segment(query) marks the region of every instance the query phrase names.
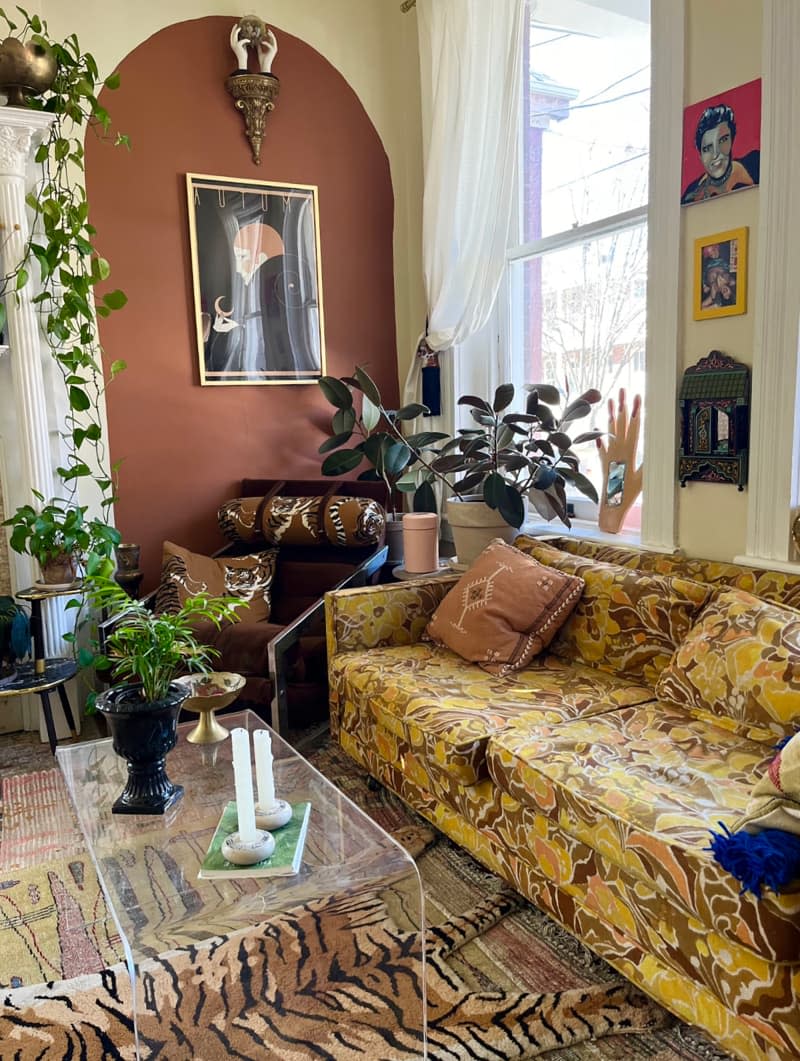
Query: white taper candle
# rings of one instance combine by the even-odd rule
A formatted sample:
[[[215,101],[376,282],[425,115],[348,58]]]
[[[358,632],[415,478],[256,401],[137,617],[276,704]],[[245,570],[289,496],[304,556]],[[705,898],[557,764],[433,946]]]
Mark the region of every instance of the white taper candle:
[[[242,841],[247,843],[256,841],[256,829],[249,733],[243,728],[234,728],[231,733],[235,789],[239,835]]]
[[[275,794],[272,751],[270,734],[265,728],[254,731],[253,736],[259,807],[266,812],[276,804]]]

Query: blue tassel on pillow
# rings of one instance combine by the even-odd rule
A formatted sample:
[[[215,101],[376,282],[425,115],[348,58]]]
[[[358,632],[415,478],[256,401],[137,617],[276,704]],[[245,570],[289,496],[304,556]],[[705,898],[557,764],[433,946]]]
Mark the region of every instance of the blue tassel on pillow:
[[[713,833],[709,849],[713,852],[716,861],[742,883],[741,894],[749,890],[760,899],[764,886],[777,893],[800,876],[800,837],[778,829],[765,829],[757,833],[749,833],[744,830],[732,832],[720,821],[723,834]]]
[[[781,739],[774,747],[776,752],[779,751],[787,745],[800,730],[796,730],[794,734],[790,734]]]

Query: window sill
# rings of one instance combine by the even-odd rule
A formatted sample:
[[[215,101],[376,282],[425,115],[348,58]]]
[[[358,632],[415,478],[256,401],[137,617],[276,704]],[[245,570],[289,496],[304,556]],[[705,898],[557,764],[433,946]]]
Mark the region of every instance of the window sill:
[[[775,571],[797,575],[800,575],[800,562],[794,561],[783,561],[745,555],[740,555],[734,557],[732,562],[739,565],[752,567],[770,571]]]
[[[600,530],[596,523],[584,520],[573,518],[571,528],[566,527],[556,520],[551,522],[537,521],[527,521],[521,528],[522,532],[535,536],[541,536],[545,535],[563,537],[570,537],[614,545],[631,546],[639,548],[647,548],[641,544],[641,536],[639,531],[622,531],[615,534]]]

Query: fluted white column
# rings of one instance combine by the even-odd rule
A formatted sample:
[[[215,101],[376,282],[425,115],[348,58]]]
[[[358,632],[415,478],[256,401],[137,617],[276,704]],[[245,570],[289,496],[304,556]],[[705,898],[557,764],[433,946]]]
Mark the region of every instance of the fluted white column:
[[[43,365],[43,350],[38,311],[32,300],[39,288],[35,281],[38,268],[35,262],[28,268],[32,279],[17,292],[10,291],[5,300],[13,393],[15,436],[6,438],[7,466],[14,466],[5,490],[10,513],[24,503],[37,503],[31,491],[35,489],[47,499],[54,494],[54,470],[48,423],[48,402]],[[53,120],[53,115],[14,107],[0,107],[0,265],[5,275],[12,274],[22,262],[30,235],[29,218],[25,198],[31,188],[31,159]],[[44,603],[45,652],[49,656],[63,655],[64,650],[63,635],[71,626],[61,599]],[[16,588],[29,584],[38,574],[30,557],[13,556]],[[26,728],[40,728],[37,697],[25,697]],[[59,707],[54,713],[59,737],[68,734]]]
[[[52,495],[53,473],[48,432],[47,411],[37,315],[32,299],[36,290],[30,282],[13,295],[6,297],[6,305],[13,385],[18,427],[18,454],[22,476],[28,488],[36,489],[47,498]],[[3,271],[7,276],[17,268],[24,255],[30,232],[25,201],[29,160],[53,120],[52,115],[20,108],[0,107],[0,255]],[[21,504],[30,499],[16,499]]]

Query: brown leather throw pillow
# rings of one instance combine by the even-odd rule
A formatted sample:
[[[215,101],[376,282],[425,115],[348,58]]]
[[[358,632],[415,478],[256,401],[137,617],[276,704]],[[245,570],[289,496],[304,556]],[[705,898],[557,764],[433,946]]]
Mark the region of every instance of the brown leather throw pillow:
[[[547,646],[575,607],[583,591],[584,580],[539,563],[497,538],[483,551],[439,605],[427,627],[427,634],[437,644],[446,646],[466,660],[477,662],[484,669],[501,676],[524,667]]]

